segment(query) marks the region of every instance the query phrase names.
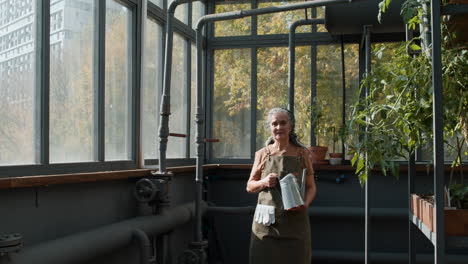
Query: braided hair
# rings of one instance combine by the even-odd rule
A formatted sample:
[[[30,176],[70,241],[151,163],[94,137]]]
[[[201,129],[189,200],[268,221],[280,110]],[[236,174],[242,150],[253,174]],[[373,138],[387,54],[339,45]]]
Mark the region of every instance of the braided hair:
[[[289,134],[289,138],[290,142],[300,147],[307,149],[307,148],[304,144],[300,142],[297,135],[294,131],[295,127],[295,119],[293,113],[287,109],[276,107],[278,108],[273,108],[268,112],[267,121],[267,125],[268,127],[271,122],[271,120],[274,114],[281,113],[287,114],[286,115],[291,125],[291,131]],[[274,143],[274,139],[271,135],[265,143],[265,146],[267,146]]]

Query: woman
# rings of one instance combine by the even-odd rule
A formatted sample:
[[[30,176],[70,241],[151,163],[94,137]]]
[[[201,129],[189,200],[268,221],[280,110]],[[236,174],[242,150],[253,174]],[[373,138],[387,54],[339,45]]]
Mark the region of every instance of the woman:
[[[265,147],[256,152],[254,164],[247,185],[247,193],[259,193],[257,207],[252,226],[252,233],[250,247],[250,264],[282,264],[286,263],[297,264],[310,264],[311,258],[310,226],[307,209],[317,193],[314,178],[314,172],[309,157],[307,148],[297,141],[297,137],[294,131],[294,115],[289,111],[282,108],[274,108],[269,111],[267,121],[272,135],[267,141]],[[306,169],[304,206],[284,211],[278,181],[289,172],[294,175],[301,186],[303,168]]]

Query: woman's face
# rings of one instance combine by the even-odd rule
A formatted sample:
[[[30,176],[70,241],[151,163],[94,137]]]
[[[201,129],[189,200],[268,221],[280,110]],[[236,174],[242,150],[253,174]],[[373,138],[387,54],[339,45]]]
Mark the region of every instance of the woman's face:
[[[269,124],[272,135],[275,140],[285,140],[289,139],[289,133],[290,133],[292,129],[291,124],[288,118],[287,114],[279,112],[274,114],[273,115]]]

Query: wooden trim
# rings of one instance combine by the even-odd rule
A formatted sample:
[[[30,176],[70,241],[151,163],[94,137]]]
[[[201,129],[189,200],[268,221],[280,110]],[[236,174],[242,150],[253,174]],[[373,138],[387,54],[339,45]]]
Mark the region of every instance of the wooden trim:
[[[28,176],[4,178],[0,179],[0,189],[6,189],[19,188],[43,186],[62,184],[69,184],[91,182],[108,181],[143,177],[151,175],[151,171],[147,169],[139,169],[137,170],[115,171],[85,173],[50,175]]]
[[[100,172],[68,174],[29,176],[15,177],[0,178],[0,189],[5,189],[22,188],[43,186],[63,184],[69,184],[93,182],[120,180],[126,179],[147,177],[152,175],[151,172],[155,170],[147,169],[139,169],[135,170],[111,171]],[[204,171],[208,171],[218,169],[243,170],[249,170],[252,168],[252,164],[208,164],[203,166]],[[334,166],[326,164],[314,166],[315,171],[347,171],[354,172],[355,168],[350,165],[338,165]],[[168,172],[176,173],[188,173],[196,171],[196,166],[181,166],[177,167],[172,167],[168,168]],[[420,164],[416,166],[418,172],[425,172],[428,170],[425,165]],[[407,172],[407,165],[400,165],[400,172]],[[444,172],[450,172],[451,166],[447,164],[444,168]],[[462,168],[463,172],[468,172],[468,166],[464,165]],[[433,167],[429,167],[429,172],[433,172]],[[377,172],[379,170],[375,169],[373,170]],[[457,168],[457,172],[461,169]]]

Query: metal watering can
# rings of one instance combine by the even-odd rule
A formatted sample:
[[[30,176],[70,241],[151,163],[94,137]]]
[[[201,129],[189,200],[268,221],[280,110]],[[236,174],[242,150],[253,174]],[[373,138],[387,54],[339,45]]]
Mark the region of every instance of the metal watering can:
[[[280,185],[284,210],[287,210],[304,205],[305,184],[304,183],[305,181],[306,169],[304,169],[302,175],[302,183],[300,187],[295,176],[290,173],[283,177],[280,181]]]

